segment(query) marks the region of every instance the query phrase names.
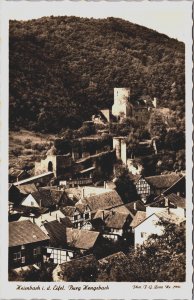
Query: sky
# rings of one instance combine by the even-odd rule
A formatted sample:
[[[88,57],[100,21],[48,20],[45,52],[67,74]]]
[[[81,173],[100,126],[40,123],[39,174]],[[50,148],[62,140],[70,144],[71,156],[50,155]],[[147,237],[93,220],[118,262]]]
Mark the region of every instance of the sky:
[[[99,18],[116,17],[124,19],[137,24],[142,25],[160,32],[184,42],[187,40],[188,34],[189,22],[189,16],[191,20],[192,12],[192,3],[189,1],[164,1],[160,2],[152,1],[143,1],[139,2],[129,1],[130,2],[124,1],[117,2],[109,1],[99,1],[95,2],[91,1],[36,1],[32,2],[28,1],[10,1],[5,4],[8,5],[10,19],[25,20],[47,16],[60,16],[65,15],[69,16],[74,15],[74,16]]]

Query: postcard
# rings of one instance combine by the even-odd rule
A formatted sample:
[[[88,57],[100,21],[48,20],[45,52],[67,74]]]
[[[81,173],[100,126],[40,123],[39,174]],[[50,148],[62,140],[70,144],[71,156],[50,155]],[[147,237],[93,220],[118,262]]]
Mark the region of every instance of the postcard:
[[[85,299],[99,300],[166,299],[193,300],[192,235],[193,228],[192,217],[192,85],[192,2],[185,1],[11,1],[1,0],[1,122],[0,151],[1,157],[0,212],[1,216],[0,279],[0,299]]]

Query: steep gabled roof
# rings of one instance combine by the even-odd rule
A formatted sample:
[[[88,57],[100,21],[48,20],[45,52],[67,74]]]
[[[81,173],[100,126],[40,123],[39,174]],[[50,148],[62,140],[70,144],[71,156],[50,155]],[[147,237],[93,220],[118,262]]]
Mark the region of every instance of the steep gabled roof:
[[[68,197],[70,197],[70,195],[72,195],[74,199],[78,200],[77,201],[81,199],[81,195],[82,189],[77,187],[73,188],[69,188],[65,189],[65,191]]]
[[[172,205],[177,208],[184,208],[186,207],[186,203],[185,198],[179,196],[173,193],[170,194],[165,196],[165,197],[162,195],[156,198],[153,202],[149,204],[149,206],[154,207],[154,206],[165,205],[165,200],[166,198],[169,202],[170,207]]]
[[[176,214],[171,212],[169,214],[168,209],[163,209],[165,210],[158,212],[154,214],[161,219],[166,221],[170,223],[176,224],[180,224],[180,223],[184,222],[185,218],[180,216]]]
[[[44,233],[37,225],[28,220],[24,221],[12,222],[9,223],[9,247],[19,246],[22,245],[44,241],[49,240],[49,237],[46,235]]]
[[[23,194],[27,195],[31,193],[36,192],[38,191],[34,183],[30,184],[27,184],[19,185],[18,184],[16,188],[20,191],[21,194]]]
[[[109,214],[105,220],[105,223],[106,227],[110,228],[119,229],[123,229],[124,226],[128,219],[129,215],[129,213],[127,214],[125,214],[113,211],[110,211]],[[132,220],[131,216],[130,219]]]
[[[49,190],[40,190],[36,192],[34,192],[31,194],[32,196],[41,207],[50,207],[54,205],[56,203],[54,203]]]
[[[60,222],[67,227],[71,228],[72,226],[73,228],[73,224],[68,217],[63,217],[65,218],[60,218]]]
[[[111,191],[100,194],[88,197],[84,199],[84,202],[89,206],[90,210],[95,212],[96,211],[99,209],[106,209],[120,205],[124,204],[123,203],[121,199],[121,198],[116,191]]]
[[[73,217],[76,209],[75,206],[68,206],[64,207],[61,207],[60,210],[65,216],[69,217]]]
[[[179,180],[181,176],[179,174],[175,173],[170,173],[172,174],[159,175],[147,177],[145,177],[145,179],[152,187],[160,189],[166,189],[172,186],[175,182]]]
[[[75,206],[80,213],[84,213],[84,212],[87,207],[87,205],[85,204],[80,203],[76,203]]]
[[[47,231],[50,238],[50,242],[52,246],[62,246],[66,244],[66,227],[65,225],[61,223],[56,220],[54,221],[44,223],[44,226],[46,230]]]
[[[147,218],[146,216],[146,212],[144,211],[137,211],[137,212],[130,225],[133,229],[134,228],[136,227],[141,223]]]
[[[100,233],[95,231],[82,230],[71,228],[67,228],[66,231],[67,240],[67,244],[71,247],[75,248],[88,250],[94,246]]]
[[[132,215],[133,216],[135,216],[138,210],[139,211],[146,211],[146,207],[145,206],[142,202],[141,200],[139,200],[125,204],[125,206],[129,211]]]

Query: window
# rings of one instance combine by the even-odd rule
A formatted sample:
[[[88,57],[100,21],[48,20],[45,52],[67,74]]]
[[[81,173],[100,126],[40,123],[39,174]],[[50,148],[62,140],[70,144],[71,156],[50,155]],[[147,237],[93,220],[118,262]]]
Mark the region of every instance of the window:
[[[24,255],[21,259],[21,261],[24,265],[25,261],[25,257]]]
[[[20,260],[21,258],[21,252],[16,252],[18,253],[14,253],[14,260]]]
[[[141,232],[141,238],[145,238],[147,234],[146,232]]]
[[[77,220],[78,218],[78,216],[76,215],[74,215],[74,220]]]
[[[89,219],[89,213],[86,213],[85,215],[85,219]]]
[[[31,202],[31,206],[34,206],[34,202],[32,200]]]
[[[34,248],[33,251],[33,255],[35,256],[41,254],[41,250],[40,247],[36,247],[38,248]]]

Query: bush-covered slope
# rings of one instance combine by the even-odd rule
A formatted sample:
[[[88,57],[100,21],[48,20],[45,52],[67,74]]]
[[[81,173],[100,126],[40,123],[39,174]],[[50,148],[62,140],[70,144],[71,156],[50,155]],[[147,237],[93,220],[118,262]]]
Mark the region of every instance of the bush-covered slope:
[[[83,120],[87,119],[99,108],[111,107],[113,103],[113,87],[131,87],[133,99],[143,96],[159,97],[160,105],[181,110],[184,106],[184,44],[147,28],[119,19],[112,18],[102,19],[90,19],[74,17],[45,17],[40,19],[27,21],[10,21],[10,50],[9,54],[10,64],[10,129],[16,129],[22,127],[30,130],[45,131],[57,131],[64,127],[78,127]]]

